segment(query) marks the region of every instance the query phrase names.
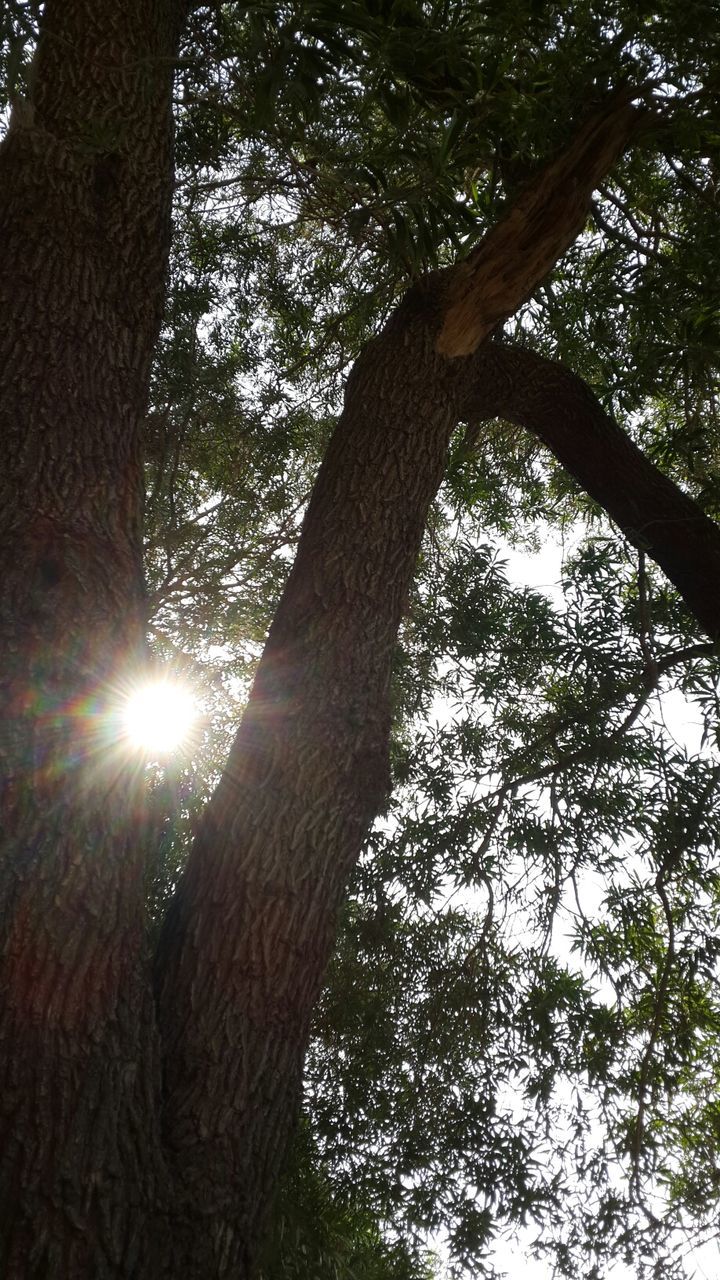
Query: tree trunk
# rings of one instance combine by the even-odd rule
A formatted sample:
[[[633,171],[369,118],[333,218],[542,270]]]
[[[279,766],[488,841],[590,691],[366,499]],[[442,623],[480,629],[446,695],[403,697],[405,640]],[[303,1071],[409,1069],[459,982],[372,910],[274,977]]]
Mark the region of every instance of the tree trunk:
[[[172,71],[179,21],[169,0],[47,0],[30,102],[21,104],[0,149],[0,435],[2,442],[0,575],[2,858],[0,866],[0,1274],[6,1277],[134,1276],[143,1215],[155,1199],[162,1168],[153,1139],[157,1072],[151,995],[144,952],[142,777],[117,750],[117,707],[123,688],[143,662],[144,635],[141,527],[143,495],[142,428],[151,360],[160,322],[169,239]]]
[[[371,821],[388,791],[389,690],[392,652],[428,509],[440,483],[449,436],[458,417],[458,370],[434,352],[436,329],[420,291],[406,302],[358,362],[347,387],[346,406],[314,490],[295,564],[273,625],[245,716],[221,783],[210,803],[166,929],[159,958],[166,1097],[166,1133],[184,1190],[187,1236],[182,1257],[193,1257],[190,1274],[246,1276],[296,1109],[311,1015],[333,944],[338,906]]]

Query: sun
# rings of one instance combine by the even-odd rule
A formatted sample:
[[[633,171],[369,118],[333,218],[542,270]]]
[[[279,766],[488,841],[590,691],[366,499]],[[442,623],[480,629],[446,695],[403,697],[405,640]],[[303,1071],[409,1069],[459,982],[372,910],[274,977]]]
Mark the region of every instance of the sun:
[[[125,737],[131,745],[149,752],[165,755],[181,748],[187,741],[198,718],[198,709],[194,698],[188,687],[176,681],[164,679],[147,683],[134,690],[127,699],[122,718]]]

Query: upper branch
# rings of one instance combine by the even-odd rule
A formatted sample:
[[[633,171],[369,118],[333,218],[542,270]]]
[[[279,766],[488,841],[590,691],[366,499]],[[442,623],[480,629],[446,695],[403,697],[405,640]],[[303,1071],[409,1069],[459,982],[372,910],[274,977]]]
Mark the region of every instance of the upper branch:
[[[478,353],[476,391],[470,395],[463,414],[471,421],[500,416],[529,430],[547,446],[563,466],[622,529],[626,536],[659,564],[703,628],[715,640],[720,639],[720,529],[696,503],[650,461],[602,407],[587,384],[581,378],[552,361],[523,348],[491,344]]]
[[[453,271],[445,303],[444,319],[437,343],[439,353],[454,357],[472,354],[498,323],[513,313],[529,296],[579,234],[588,216],[593,190],[622,153],[633,135],[648,122],[648,110],[632,105],[628,91],[623,90],[590,117],[567,148],[531,181],[507,215],[490,230],[466,261]]]

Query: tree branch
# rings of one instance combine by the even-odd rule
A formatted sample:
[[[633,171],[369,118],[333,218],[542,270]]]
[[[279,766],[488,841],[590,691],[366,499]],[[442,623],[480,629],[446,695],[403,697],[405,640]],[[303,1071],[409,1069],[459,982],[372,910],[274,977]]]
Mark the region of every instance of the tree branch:
[[[472,423],[498,416],[527,429],[540,439],[587,493],[599,503],[630,541],[659,564],[702,627],[715,640],[720,639],[720,529],[687,493],[656,468],[599,403],[588,384],[559,364],[523,348],[490,344],[477,355],[478,385],[466,404],[464,416]]]
[[[592,192],[625,149],[631,139],[648,120],[648,110],[631,105],[629,90],[621,91],[591,116],[568,147],[530,183],[502,220],[494,226],[470,256],[452,274],[445,302],[445,314],[436,349],[442,354],[454,357],[472,354],[497,324],[513,313],[526,300],[581,231],[589,214]]]

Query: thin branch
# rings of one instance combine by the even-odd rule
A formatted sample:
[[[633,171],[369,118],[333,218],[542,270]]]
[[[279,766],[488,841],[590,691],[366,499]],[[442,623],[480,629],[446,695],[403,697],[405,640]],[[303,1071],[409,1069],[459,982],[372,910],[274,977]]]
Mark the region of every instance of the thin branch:
[[[647,680],[654,686],[657,682],[657,663],[654,652],[654,640],[649,599],[649,594],[645,552],[641,549],[638,553],[638,587],[640,606],[640,644],[645,664],[645,672]]]
[[[605,235],[639,255],[652,258],[666,263],[667,259],[659,251],[647,244],[633,239],[621,231],[606,220],[596,202],[592,202],[591,211],[593,219],[598,227]]]

